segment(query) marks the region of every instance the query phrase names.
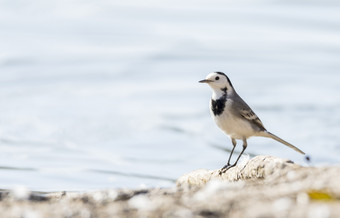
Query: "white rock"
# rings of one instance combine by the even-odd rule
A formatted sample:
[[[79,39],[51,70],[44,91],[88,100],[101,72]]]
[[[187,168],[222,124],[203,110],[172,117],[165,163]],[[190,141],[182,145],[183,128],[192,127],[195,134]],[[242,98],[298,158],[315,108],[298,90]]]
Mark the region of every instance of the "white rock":
[[[31,192],[27,187],[23,186],[18,186],[13,189],[12,189],[11,193],[14,198],[18,200],[27,200],[29,197],[31,193]]]

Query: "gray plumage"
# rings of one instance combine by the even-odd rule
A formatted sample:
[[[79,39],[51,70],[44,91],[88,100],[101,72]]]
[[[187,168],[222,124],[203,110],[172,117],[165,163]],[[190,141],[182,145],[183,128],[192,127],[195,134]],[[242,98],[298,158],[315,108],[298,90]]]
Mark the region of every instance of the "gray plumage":
[[[236,164],[243,153],[247,146],[247,139],[252,136],[259,136],[271,138],[289,147],[302,154],[306,154],[298,148],[275,135],[267,131],[262,122],[254,112],[242,98],[237,93],[228,77],[223,72],[215,72],[210,74],[203,80],[199,81],[199,82],[208,84],[213,90],[213,94],[210,103],[210,110],[212,116],[219,128],[229,136],[230,136],[233,146],[233,148],[229,157],[227,165],[222,168],[220,172],[221,173],[236,165]],[[243,150],[233,165],[230,164],[230,160],[236,145],[236,139],[243,140]]]

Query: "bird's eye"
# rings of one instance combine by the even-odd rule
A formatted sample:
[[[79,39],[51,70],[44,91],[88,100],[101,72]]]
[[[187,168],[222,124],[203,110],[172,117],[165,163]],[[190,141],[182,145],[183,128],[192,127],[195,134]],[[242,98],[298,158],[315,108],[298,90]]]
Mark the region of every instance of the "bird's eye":
[[[219,80],[219,77],[217,76],[216,75],[215,80]]]

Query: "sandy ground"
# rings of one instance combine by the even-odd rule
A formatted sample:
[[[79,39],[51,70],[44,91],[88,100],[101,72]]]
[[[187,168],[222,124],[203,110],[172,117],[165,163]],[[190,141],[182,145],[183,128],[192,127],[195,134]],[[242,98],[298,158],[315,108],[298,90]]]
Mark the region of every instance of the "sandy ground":
[[[303,167],[286,160],[267,156],[258,156],[220,175],[217,170],[196,170],[178,179],[176,187],[160,189],[112,190],[106,190],[82,193],[63,192],[57,193],[39,193],[26,190],[1,191],[0,200],[0,217],[12,218],[75,217],[91,218],[98,217],[314,217],[318,218],[331,217],[340,217],[340,166],[318,167]]]

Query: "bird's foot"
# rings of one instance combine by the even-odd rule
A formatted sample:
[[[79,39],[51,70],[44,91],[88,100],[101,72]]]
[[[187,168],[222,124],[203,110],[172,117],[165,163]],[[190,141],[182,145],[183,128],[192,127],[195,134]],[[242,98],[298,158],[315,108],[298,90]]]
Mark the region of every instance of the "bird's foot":
[[[220,176],[224,173],[231,168],[235,166],[235,163],[234,165],[230,165],[228,164],[226,165],[219,170],[219,174]]]
[[[222,175],[222,173],[225,173],[227,168],[230,166],[228,165],[226,165],[222,167],[219,171],[219,175]]]

